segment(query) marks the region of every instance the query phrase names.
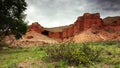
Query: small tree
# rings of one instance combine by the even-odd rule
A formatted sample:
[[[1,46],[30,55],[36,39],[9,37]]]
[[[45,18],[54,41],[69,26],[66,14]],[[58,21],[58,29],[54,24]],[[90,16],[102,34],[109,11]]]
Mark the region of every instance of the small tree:
[[[27,32],[27,25],[28,24],[24,23],[23,19],[25,15],[24,15],[23,11],[24,12],[27,6],[26,2],[24,1],[26,0],[0,0],[0,40],[1,42],[6,35],[14,34],[17,40],[18,39],[21,37],[23,37],[21,36]]]

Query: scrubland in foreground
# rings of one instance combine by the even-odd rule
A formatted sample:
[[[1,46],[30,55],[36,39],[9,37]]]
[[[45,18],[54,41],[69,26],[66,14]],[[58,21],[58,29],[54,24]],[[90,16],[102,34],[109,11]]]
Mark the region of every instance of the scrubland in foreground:
[[[16,68],[20,67],[25,68],[120,68],[120,42],[116,41],[106,41],[104,42],[98,42],[80,43],[76,43],[72,42],[59,44],[55,44],[47,46],[37,46],[26,48],[17,47],[19,48],[8,48],[0,50],[0,54],[1,58],[0,59],[0,68]]]

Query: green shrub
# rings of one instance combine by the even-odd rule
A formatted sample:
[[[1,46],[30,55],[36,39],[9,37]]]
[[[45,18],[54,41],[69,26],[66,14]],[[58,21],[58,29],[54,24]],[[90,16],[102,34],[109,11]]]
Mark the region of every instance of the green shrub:
[[[53,64],[49,64],[48,67],[49,68],[55,68]]]
[[[65,43],[51,46],[46,49],[47,56],[46,57],[52,60],[57,61],[64,60],[68,62],[66,63],[78,65],[81,64],[86,64],[84,65],[89,64],[93,64],[94,61],[98,61],[97,60],[99,57],[101,53],[102,49],[96,48],[90,48],[92,47],[85,45],[87,44],[82,43],[84,44],[79,44],[72,42],[68,43]]]
[[[58,68],[68,68],[67,63],[66,61],[60,60],[62,61],[58,62]]]
[[[117,41],[104,41],[100,43],[102,43],[102,45],[116,45],[117,43]]]

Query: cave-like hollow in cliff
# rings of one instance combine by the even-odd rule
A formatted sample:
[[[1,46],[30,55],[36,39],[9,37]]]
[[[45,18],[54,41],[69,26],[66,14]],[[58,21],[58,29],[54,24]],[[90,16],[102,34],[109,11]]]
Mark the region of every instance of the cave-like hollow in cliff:
[[[41,33],[47,36],[49,35],[49,31],[45,30]]]

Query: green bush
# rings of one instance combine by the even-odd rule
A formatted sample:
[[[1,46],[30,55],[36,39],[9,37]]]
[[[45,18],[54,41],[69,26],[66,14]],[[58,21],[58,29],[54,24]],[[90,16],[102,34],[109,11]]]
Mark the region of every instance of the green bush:
[[[47,56],[46,57],[54,61],[57,61],[64,60],[68,62],[66,63],[78,65],[81,64],[85,64],[83,65],[89,64],[93,64],[94,61],[98,61],[97,60],[99,57],[101,53],[102,49],[98,48],[92,48],[89,46],[83,43],[82,44],[78,44],[73,42],[68,42],[70,43],[64,43],[56,45],[49,46],[46,50]]]

